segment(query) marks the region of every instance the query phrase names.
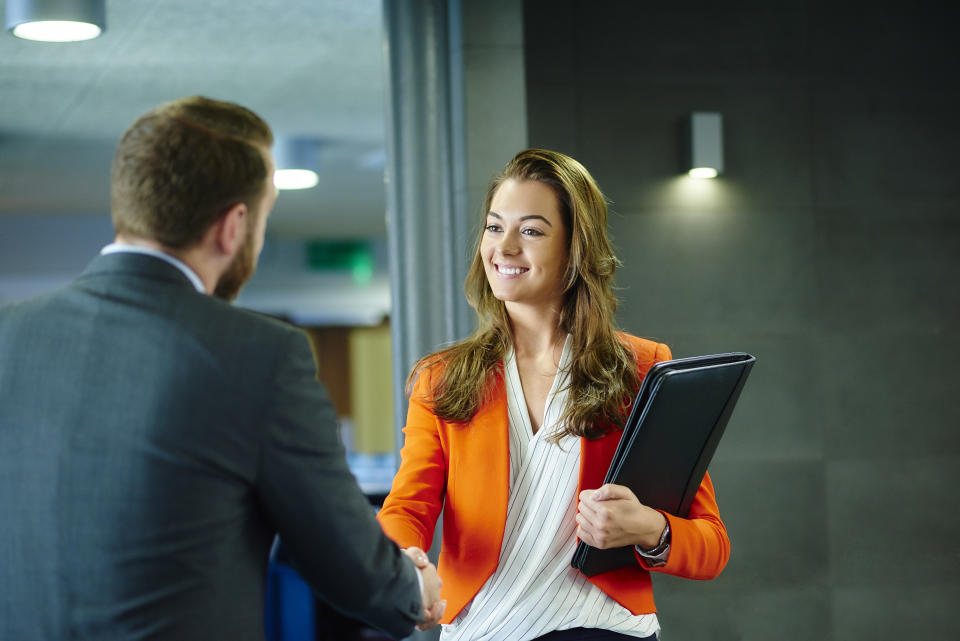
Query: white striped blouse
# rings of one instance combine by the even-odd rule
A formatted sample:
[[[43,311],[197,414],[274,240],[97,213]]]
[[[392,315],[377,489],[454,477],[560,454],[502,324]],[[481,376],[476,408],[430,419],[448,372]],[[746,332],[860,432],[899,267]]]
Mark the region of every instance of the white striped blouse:
[[[567,393],[563,383],[571,357],[569,336],[563,348],[559,370],[547,399],[543,422],[537,433],[533,434],[513,351],[504,361],[509,416],[510,488],[505,532],[498,567],[473,599],[450,624],[442,626],[441,641],[526,641],[552,631],[579,627],[602,628],[637,637],[646,637],[659,632],[656,614],[634,615],[590,582],[570,565],[576,544],[577,490],[581,441],[576,436],[566,436],[558,443],[549,442],[548,436],[557,430]]]

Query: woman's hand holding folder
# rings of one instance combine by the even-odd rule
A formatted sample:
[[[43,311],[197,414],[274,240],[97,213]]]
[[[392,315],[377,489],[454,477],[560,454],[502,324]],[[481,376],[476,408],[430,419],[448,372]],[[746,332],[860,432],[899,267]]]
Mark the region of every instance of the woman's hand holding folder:
[[[580,493],[577,517],[577,536],[586,543],[598,549],[604,549],[637,545],[644,549],[654,549],[659,543],[663,532],[667,525],[667,519],[659,511],[642,504],[627,486],[612,484],[606,484],[595,490],[585,490]]]

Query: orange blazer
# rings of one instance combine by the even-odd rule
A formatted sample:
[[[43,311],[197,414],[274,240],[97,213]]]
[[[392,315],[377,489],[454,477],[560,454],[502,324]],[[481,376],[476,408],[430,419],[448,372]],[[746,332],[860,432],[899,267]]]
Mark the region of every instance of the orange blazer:
[[[417,546],[425,550],[430,548],[438,515],[443,509],[442,542],[438,570],[443,582],[441,595],[448,603],[442,623],[448,623],[469,603],[497,567],[506,523],[509,488],[509,449],[507,400],[502,372],[492,383],[494,392],[467,425],[440,420],[430,409],[429,396],[439,365],[421,373],[411,393],[400,468],[378,518],[386,534],[402,547]],[[587,579],[634,614],[656,612],[649,571],[696,579],[712,579],[722,571],[729,557],[729,540],[718,511],[709,474],[701,483],[687,519],[667,514],[672,533],[670,553],[665,566],[651,567],[637,554],[637,565],[596,575]],[[601,487],[623,430],[616,430],[596,440],[581,439],[581,458],[578,491]],[[621,333],[621,338],[636,354],[639,371],[643,376],[654,362],[671,358],[668,346]]]

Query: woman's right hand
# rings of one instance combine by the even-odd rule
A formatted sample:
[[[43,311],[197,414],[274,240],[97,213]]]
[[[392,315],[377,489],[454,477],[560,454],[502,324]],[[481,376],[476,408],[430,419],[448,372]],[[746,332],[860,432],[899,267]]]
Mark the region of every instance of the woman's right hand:
[[[436,567],[432,564],[426,554],[419,548],[415,546],[401,549],[414,563],[416,567],[420,570],[423,581],[422,597],[423,609],[423,620],[415,626],[420,630],[426,630],[438,624],[444,613],[446,605],[446,601],[439,598],[442,581],[437,573]]]

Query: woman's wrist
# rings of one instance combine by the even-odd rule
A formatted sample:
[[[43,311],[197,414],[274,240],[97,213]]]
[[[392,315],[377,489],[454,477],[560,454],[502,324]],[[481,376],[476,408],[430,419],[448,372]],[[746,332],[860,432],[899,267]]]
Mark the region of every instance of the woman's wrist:
[[[660,526],[648,529],[636,544],[640,548],[645,551],[655,549],[662,545],[665,537],[669,535],[669,523],[665,516],[658,511],[650,509],[655,513],[658,518],[657,522]]]
[[[671,544],[671,533],[668,519],[667,523],[656,546],[652,548],[644,549],[639,546],[635,546],[635,550],[650,568],[662,567],[666,565],[669,557]]]

